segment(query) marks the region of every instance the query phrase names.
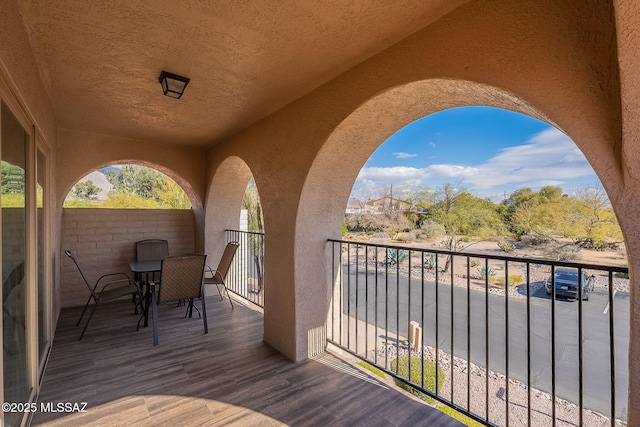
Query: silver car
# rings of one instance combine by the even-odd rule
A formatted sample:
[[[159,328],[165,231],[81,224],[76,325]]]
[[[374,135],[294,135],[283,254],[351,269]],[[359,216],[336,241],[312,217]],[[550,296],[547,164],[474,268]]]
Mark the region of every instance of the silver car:
[[[555,296],[565,296],[572,299],[577,299],[579,282],[578,270],[570,269],[556,269],[554,273],[554,278],[550,277],[547,280],[545,285],[546,293],[551,295],[551,289],[552,283],[555,283]],[[595,276],[593,275],[589,276],[586,272],[582,271],[582,296],[583,300],[589,300],[590,293],[593,291],[595,284]]]

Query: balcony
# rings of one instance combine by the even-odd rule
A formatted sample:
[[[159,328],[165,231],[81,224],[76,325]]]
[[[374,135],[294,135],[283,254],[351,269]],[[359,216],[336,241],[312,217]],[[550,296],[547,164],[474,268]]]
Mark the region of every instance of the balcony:
[[[83,340],[77,341],[82,328],[74,326],[81,311],[76,308],[62,310],[38,402],[38,409],[42,403],[87,402],[86,412],[74,413],[37,411],[32,418],[32,425],[209,425],[370,425],[389,424],[455,426],[460,424],[437,410],[413,399],[336,357],[326,354],[298,363],[292,363],[263,342],[263,317],[260,312],[239,304],[232,311],[228,302],[215,295],[206,299],[210,333],[203,335],[201,319],[184,319],[184,308],[167,307],[159,311],[160,345],[153,347],[151,326],[135,332],[136,321],[131,304],[123,301],[99,308]]]
[[[625,425],[627,410],[629,293],[626,268],[480,254],[330,240],[334,292],[327,324],[327,335],[330,342],[443,404],[465,413],[482,425],[523,426],[539,425],[602,426]],[[409,368],[401,372],[395,358],[408,360]],[[571,272],[575,273],[575,283],[565,279]]]

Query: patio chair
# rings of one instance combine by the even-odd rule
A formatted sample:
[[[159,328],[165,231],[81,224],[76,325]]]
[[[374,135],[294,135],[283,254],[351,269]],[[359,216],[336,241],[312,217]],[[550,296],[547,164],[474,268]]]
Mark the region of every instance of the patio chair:
[[[87,302],[84,307],[76,326],[79,325],[88,307],[93,299],[94,303],[87,321],[80,336],[79,341],[83,338],[97,306],[102,303],[122,298],[122,297],[132,295],[137,313],[137,305],[141,304],[142,298],[138,288],[126,273],[111,273],[100,276],[93,286],[90,284],[75,258],[68,249],[65,253],[74,263],[83,280],[90,292]]]
[[[222,286],[227,295],[232,308],[234,308],[233,303],[230,297],[225,281],[227,275],[232,261],[240,243],[234,241],[227,244],[219,263],[217,269],[213,270],[209,265],[205,266],[206,274],[205,273],[204,284],[207,285],[211,284],[216,285],[222,301],[223,297],[220,287]]]
[[[137,261],[147,261],[160,260],[169,255],[168,241],[161,239],[146,239],[148,240],[136,241],[136,257]]]
[[[148,239],[136,242],[136,261],[150,261],[161,260],[169,255],[169,250],[168,241],[163,239]],[[156,281],[155,272],[151,280]],[[135,281],[140,281],[141,277],[135,277]]]
[[[152,298],[153,333],[154,345],[158,345],[158,306],[166,302],[185,301],[192,303],[194,299],[200,298],[202,305],[202,315],[204,326],[204,332],[208,334],[208,328],[205,301],[203,290],[203,278],[206,255],[200,254],[189,254],[166,257],[162,260],[162,266],[161,270],[162,282],[160,286],[151,282]]]

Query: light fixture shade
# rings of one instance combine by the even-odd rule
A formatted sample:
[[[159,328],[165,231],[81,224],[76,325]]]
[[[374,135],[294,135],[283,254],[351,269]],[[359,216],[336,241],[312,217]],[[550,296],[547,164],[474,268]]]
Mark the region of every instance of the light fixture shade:
[[[164,95],[177,99],[180,99],[183,94],[186,87],[191,79],[184,77],[164,71],[162,71],[159,78],[159,81],[161,84]]]

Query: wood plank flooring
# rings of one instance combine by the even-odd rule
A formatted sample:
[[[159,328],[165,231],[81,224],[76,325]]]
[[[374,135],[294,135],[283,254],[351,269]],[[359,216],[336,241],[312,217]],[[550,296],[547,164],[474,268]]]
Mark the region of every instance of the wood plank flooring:
[[[207,298],[209,333],[204,335],[202,321],[196,317],[184,319],[184,307],[160,307],[159,346],[153,347],[151,326],[134,331],[138,317],[132,314],[132,305],[124,301],[99,307],[82,341],[77,341],[82,328],[75,326],[80,309],[64,309],[61,314],[38,402],[87,402],[87,413],[36,412],[30,425],[65,426],[213,426],[217,425],[264,426],[456,426],[462,425],[442,413],[410,398],[336,357],[327,353],[299,363],[292,363],[262,341],[262,314],[237,304],[235,310],[216,296]]]

